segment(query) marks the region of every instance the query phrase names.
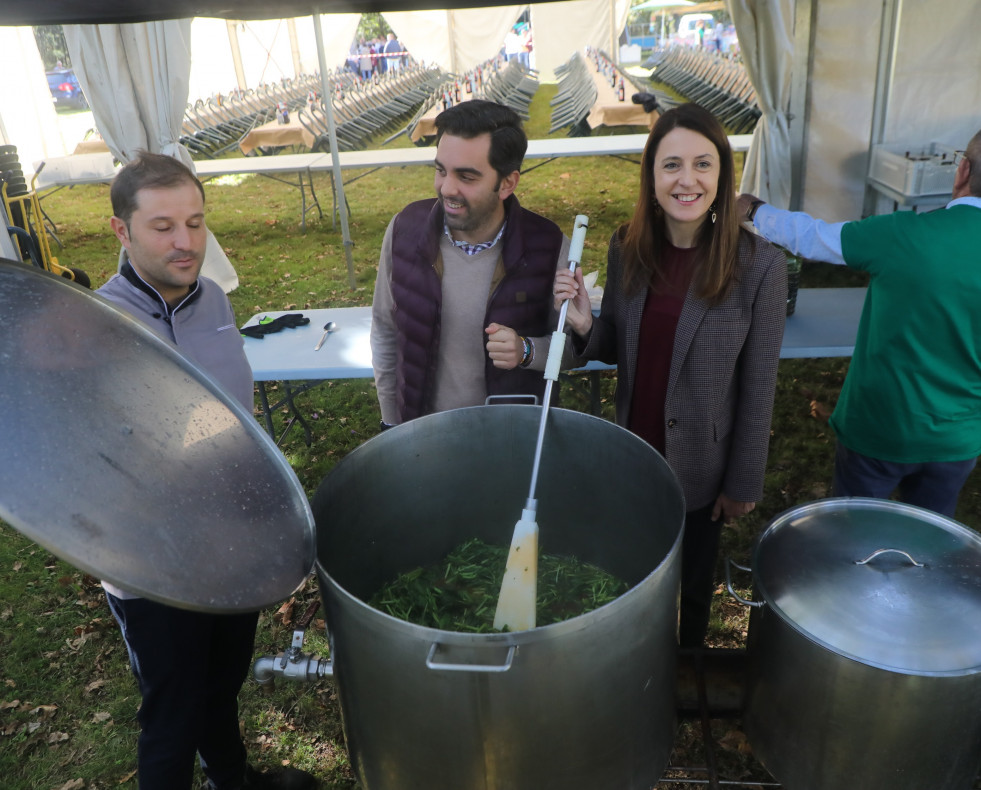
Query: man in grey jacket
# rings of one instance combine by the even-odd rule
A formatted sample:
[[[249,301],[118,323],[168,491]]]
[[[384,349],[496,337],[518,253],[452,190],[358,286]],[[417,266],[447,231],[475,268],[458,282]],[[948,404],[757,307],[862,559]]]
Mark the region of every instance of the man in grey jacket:
[[[245,788],[315,788],[316,782],[311,775],[292,769],[266,774],[247,766],[246,751],[239,731],[237,696],[252,662],[257,613],[222,615],[186,611],[142,598],[103,582],[110,608],[119,622],[142,698],[137,717],[142,729],[138,740],[138,779],[141,790],[191,790],[196,754],[213,790],[237,790]],[[119,172],[111,187],[112,229],[125,249],[129,260],[98,292],[173,343],[250,411],[253,407],[253,378],[230,303],[217,283],[199,276],[207,241],[203,187],[190,170],[172,157],[142,152]]]

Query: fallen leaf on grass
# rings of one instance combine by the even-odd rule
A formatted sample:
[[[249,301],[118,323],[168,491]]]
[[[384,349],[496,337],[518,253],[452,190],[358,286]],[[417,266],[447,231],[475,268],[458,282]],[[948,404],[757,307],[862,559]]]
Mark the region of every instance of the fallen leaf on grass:
[[[7,702],[0,702],[0,711],[17,708],[20,704],[20,699]]]
[[[67,741],[69,738],[69,734],[62,732],[52,732],[45,741],[50,745],[53,745],[59,743]]]
[[[95,712],[92,717],[92,723],[102,723],[107,721],[111,721],[111,714],[107,712]]]
[[[288,626],[291,624],[293,616],[293,609],[296,602],[295,597],[292,597],[282,604],[274,616],[274,620],[281,622],[284,626]]]
[[[13,570],[15,571],[19,571],[23,567],[21,562],[19,561],[18,561],[13,564]]]
[[[134,770],[125,775],[119,780],[118,784],[122,785],[128,782],[136,776],[137,772],[138,771]]]
[[[821,420],[826,423],[831,416],[831,412],[826,405],[816,400],[812,400],[810,403],[810,412],[811,416]]]
[[[105,686],[107,682],[103,679],[99,679],[89,683],[89,684],[85,686],[84,690],[85,696],[89,695],[93,692]]]
[[[84,790],[85,786],[84,780],[80,779],[74,779],[53,790]]]
[[[29,712],[33,715],[39,715],[43,718],[47,718],[48,719],[53,718],[58,709],[58,705],[41,705],[34,708]]]

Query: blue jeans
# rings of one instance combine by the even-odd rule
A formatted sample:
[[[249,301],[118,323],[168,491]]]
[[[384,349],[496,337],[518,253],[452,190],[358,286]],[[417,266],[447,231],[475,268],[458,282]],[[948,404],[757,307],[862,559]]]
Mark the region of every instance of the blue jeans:
[[[896,463],[875,459],[850,450],[839,441],[836,448],[832,495],[845,497],[852,496],[886,499],[898,488],[898,499],[902,502],[927,509],[952,518],[955,511],[959,494],[969,475],[976,465],[977,458],[948,462]]]
[[[191,790],[195,755],[199,755],[203,770],[217,789],[240,788],[245,778],[246,751],[239,732],[237,696],[251,666],[258,613],[218,615],[186,611],[141,598],[124,600],[107,593],[109,605],[121,628],[143,701],[137,715],[141,730],[138,741],[138,779],[140,790]]]

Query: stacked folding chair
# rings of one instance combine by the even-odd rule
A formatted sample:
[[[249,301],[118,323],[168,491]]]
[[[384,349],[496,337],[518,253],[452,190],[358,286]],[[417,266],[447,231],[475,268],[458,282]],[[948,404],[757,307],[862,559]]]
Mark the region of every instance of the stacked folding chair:
[[[676,46],[654,56],[645,64],[654,69],[650,79],[669,85],[688,99],[701,105],[713,113],[730,132],[736,134],[748,133],[752,131],[761,114],[757,104],[756,94],[742,63],[705,50]]]
[[[582,129],[591,109],[598,97],[598,92],[585,58],[577,51],[569,60],[555,69],[558,85],[557,93],[550,102],[552,109],[550,133],[569,126],[571,136],[576,136],[583,133]],[[587,125],[585,133],[589,134]]]
[[[491,61],[491,67],[483,67],[487,75],[484,81],[482,97],[510,107],[526,122],[529,118],[529,109],[530,103],[539,86],[537,73],[520,64],[517,59],[513,59],[502,66],[497,60]]]
[[[349,71],[343,70],[330,75],[331,100],[339,151],[364,149],[373,137],[396,129],[431,99],[435,90],[447,80],[447,75],[438,68],[429,68],[416,65],[364,81]],[[326,106],[319,100],[308,104],[297,111],[300,122],[315,138],[314,151],[330,151]]]

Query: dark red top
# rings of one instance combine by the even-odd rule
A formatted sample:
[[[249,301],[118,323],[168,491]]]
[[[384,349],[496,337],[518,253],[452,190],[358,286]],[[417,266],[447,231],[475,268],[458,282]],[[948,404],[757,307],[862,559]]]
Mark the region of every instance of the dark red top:
[[[681,249],[665,241],[662,249],[664,280],[649,288],[640,325],[636,371],[636,381],[634,386],[628,428],[665,455],[665,402],[677,325],[692,278],[696,248]]]

